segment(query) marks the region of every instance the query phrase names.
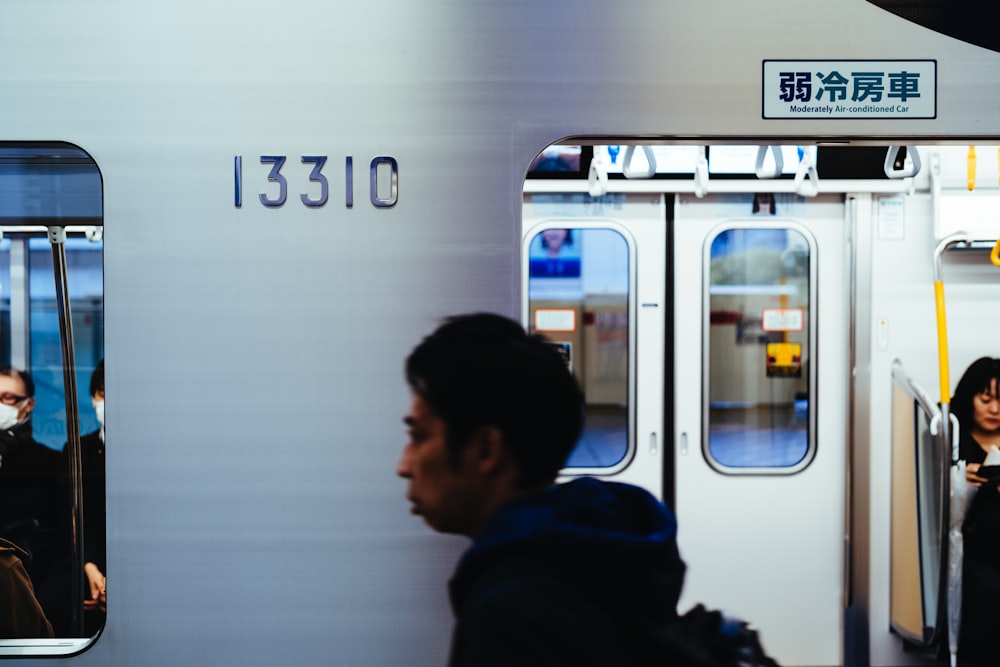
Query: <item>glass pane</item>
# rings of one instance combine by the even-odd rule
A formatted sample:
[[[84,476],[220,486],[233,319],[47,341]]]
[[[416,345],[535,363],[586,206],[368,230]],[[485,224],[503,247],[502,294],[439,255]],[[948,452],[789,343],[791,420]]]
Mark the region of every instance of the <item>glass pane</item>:
[[[30,345],[30,367],[36,387],[36,404],[33,414],[35,439],[55,449],[62,449],[67,437],[64,380],[51,247],[46,238],[31,238],[29,243]],[[68,286],[71,302],[72,324],[81,434],[93,432],[99,427],[88,393],[90,377],[98,361],[103,358],[103,242],[71,237],[65,244]]]
[[[614,466],[623,460],[628,452],[629,314],[629,252],[625,239],[616,230],[583,228],[550,228],[537,233],[531,240],[528,253],[529,271],[529,311],[531,328],[558,344],[585,393],[587,414],[584,434],[567,462],[568,468],[602,468]]]
[[[708,457],[721,466],[732,468],[786,468],[803,461],[809,450],[809,423],[810,247],[804,235],[793,229],[771,227],[767,228],[735,228],[722,231],[712,240],[710,254],[708,363],[709,367],[709,416]]]

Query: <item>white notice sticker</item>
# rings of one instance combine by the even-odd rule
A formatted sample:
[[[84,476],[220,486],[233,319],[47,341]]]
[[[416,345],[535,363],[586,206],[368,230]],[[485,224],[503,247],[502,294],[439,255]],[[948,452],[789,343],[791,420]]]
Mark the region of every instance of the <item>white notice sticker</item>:
[[[802,309],[763,309],[762,314],[762,329],[765,331],[802,331],[804,319]]]
[[[534,326],[535,331],[542,332],[572,332],[576,330],[576,312],[572,309],[539,309],[535,311]]]

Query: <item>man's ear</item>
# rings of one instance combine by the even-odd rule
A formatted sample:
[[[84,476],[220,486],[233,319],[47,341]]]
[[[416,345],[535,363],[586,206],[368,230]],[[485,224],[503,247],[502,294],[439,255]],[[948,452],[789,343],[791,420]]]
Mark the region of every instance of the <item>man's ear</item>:
[[[19,419],[23,419],[29,414],[30,414],[35,406],[35,400],[33,397],[29,397],[24,403],[19,411]]]
[[[489,425],[479,428],[473,437],[473,442],[470,448],[474,459],[474,463],[482,473],[490,473],[500,469],[506,458],[506,447],[503,433],[498,427]]]

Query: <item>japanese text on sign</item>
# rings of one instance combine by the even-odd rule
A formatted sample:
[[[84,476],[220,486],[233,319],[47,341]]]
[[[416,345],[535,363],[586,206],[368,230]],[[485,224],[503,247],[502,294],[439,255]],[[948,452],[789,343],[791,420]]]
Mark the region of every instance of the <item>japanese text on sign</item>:
[[[915,61],[763,61],[763,118],[936,118],[936,60]]]

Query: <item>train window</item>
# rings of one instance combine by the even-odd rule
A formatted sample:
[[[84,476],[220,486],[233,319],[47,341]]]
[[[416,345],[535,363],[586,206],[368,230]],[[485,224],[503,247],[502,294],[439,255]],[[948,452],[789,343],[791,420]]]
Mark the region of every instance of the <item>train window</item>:
[[[757,158],[760,147],[756,145],[714,145],[709,147],[708,152],[707,164],[709,173],[713,176],[728,175],[736,175],[742,177],[749,177],[755,174],[757,166]],[[786,145],[773,147],[781,152],[782,166],[781,174],[788,177],[794,176],[798,165],[803,155],[803,147]],[[769,151],[765,153],[764,167],[771,170],[778,166],[772,153]]]
[[[588,470],[613,468],[625,459],[629,449],[628,407],[629,367],[629,247],[621,233],[613,228],[549,227],[540,230],[527,239],[528,289],[530,329],[545,335],[557,345],[585,392],[587,414],[585,431],[567,463],[567,468]]]
[[[0,653],[55,655],[77,652],[104,626],[105,520],[103,397],[104,318],[102,181],[96,163],[85,151],[66,143],[0,143],[0,370],[3,409],[0,413],[0,537],[32,554],[22,562],[30,579],[38,606],[26,612],[32,620],[17,631],[0,633]]]
[[[792,472],[805,466],[811,457],[809,418],[810,405],[811,257],[811,245],[804,232],[784,226],[733,226],[717,233],[708,245],[707,278],[708,293],[707,352],[708,431],[706,457],[716,468],[731,472],[751,472],[761,470]]]
[[[572,146],[552,145],[543,150],[532,162],[528,169],[529,173],[542,174],[549,176],[553,173],[571,173],[577,177],[582,167],[583,146]]]
[[[658,176],[691,177],[704,150],[702,146],[653,146],[639,147],[633,146],[630,153],[628,146],[620,145],[594,146],[594,156],[602,160],[606,166],[607,172],[611,177],[622,177],[625,171],[625,163],[628,158],[630,172],[652,172]],[[650,165],[650,158],[654,164]]]

